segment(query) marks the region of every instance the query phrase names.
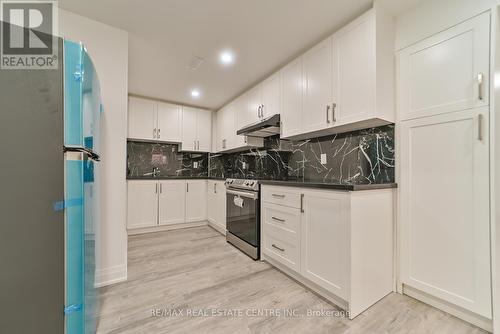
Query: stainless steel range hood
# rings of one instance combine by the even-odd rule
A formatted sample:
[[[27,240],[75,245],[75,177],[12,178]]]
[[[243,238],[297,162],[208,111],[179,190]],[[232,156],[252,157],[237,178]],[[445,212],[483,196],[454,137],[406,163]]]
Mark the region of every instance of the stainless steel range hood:
[[[275,135],[280,134],[280,114],[276,114],[271,116],[260,121],[260,122],[249,125],[237,131],[237,135],[244,135],[254,137],[267,137]]]

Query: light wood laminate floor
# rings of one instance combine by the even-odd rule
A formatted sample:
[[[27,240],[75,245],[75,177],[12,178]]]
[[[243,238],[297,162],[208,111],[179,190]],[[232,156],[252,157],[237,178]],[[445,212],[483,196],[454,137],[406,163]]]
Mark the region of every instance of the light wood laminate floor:
[[[103,296],[99,321],[98,333],[145,333],[149,334],[162,333],[269,333],[278,334],[283,333],[318,334],[323,333],[348,334],[382,333],[486,333],[478,328],[411,298],[397,294],[391,294],[353,320],[336,316],[307,316],[307,310],[324,310],[337,311],[336,307],[319,297],[268,264],[260,261],[254,261],[227,243],[224,237],[214,230],[208,226],[129,237],[128,256],[128,281],[102,288]],[[187,316],[188,310],[201,310],[208,312],[243,312],[244,316]],[[257,309],[274,311],[295,310],[295,314],[287,317],[268,315],[245,316]],[[168,310],[182,310],[183,314],[167,314]],[[154,317],[153,309],[160,309]]]

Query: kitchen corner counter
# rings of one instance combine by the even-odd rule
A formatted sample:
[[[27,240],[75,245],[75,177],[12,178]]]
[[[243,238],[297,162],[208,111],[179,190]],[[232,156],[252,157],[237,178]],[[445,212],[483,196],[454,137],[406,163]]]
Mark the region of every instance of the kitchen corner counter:
[[[291,181],[262,180],[260,183],[262,185],[271,185],[276,186],[295,187],[310,188],[329,189],[333,190],[356,191],[384,189],[397,188],[397,183],[390,183],[368,184],[341,184],[331,183],[313,182]]]

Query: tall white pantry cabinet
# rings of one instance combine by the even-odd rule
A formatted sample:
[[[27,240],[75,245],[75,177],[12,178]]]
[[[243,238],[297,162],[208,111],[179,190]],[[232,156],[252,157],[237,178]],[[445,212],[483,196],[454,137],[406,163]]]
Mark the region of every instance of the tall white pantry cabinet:
[[[489,156],[489,105],[490,13],[487,12],[421,41],[400,51],[398,55],[398,75],[399,181],[400,276],[403,292],[421,299],[424,295],[442,305],[453,305],[451,313],[470,319],[477,324],[482,319],[492,319],[490,251]]]

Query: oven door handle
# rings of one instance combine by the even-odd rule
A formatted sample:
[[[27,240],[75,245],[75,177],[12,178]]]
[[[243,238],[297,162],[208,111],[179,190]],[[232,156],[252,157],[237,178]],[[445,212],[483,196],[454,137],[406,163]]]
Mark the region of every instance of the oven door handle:
[[[250,198],[254,200],[256,200],[260,197],[259,196],[257,192],[247,192],[231,190],[227,189],[226,192],[227,194],[236,195],[241,197]]]

